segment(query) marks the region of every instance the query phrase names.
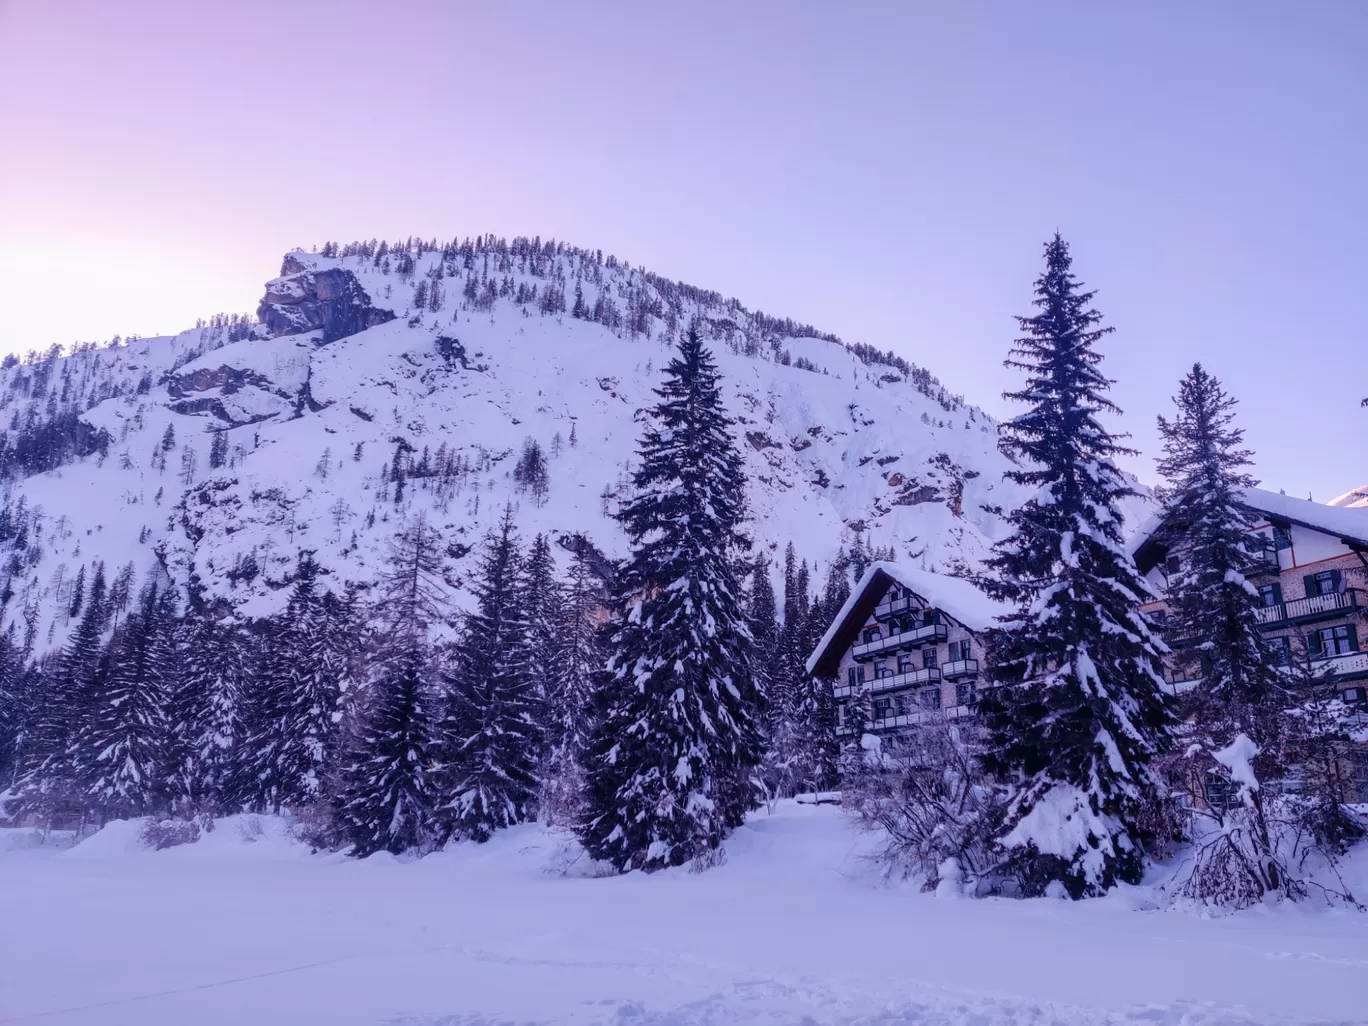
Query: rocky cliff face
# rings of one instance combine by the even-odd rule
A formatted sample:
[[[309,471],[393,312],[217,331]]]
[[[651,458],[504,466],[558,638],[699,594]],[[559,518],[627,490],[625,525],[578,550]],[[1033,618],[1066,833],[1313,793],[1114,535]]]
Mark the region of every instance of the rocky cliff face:
[[[338,267],[315,270],[304,268],[298,259],[288,256],[282,267],[282,276],[268,283],[257,313],[273,337],[278,337],[322,330],[325,343],[349,336],[394,319],[393,311],[374,307],[369,296],[351,271]]]

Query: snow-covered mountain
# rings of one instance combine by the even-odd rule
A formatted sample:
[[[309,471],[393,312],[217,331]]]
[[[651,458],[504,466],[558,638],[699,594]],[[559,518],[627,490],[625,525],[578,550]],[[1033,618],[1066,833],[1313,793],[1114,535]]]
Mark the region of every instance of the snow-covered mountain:
[[[64,640],[76,577],[100,559],[111,577],[131,562],[136,578],[162,567],[182,588],[193,579],[246,616],[274,612],[301,550],[313,550],[331,588],[371,584],[402,519],[424,513],[444,534],[457,591],[474,558],[470,552],[507,502],[516,503],[522,533],[547,532],[564,544],[581,535],[611,557],[626,551],[610,513],[625,494],[642,416],[679,333],[697,316],[720,362],[747,467],[754,537],[772,551],[792,540],[801,556],[823,564],[861,533],[873,545],[892,546],[900,560],[943,572],[975,566],[1003,528],[1000,512],[1021,498],[1004,480],[995,422],[914,366],[588,251],[540,241],[481,239],[451,245],[366,243],[287,254],[281,276],[268,283],[256,322],[219,320],[175,335],[7,361],[0,371],[0,400],[9,428],[0,447],[10,495],[0,522],[0,543],[11,548],[5,620],[32,631],[40,650]],[[519,488],[512,471],[528,438],[548,455],[549,487],[543,502]]]

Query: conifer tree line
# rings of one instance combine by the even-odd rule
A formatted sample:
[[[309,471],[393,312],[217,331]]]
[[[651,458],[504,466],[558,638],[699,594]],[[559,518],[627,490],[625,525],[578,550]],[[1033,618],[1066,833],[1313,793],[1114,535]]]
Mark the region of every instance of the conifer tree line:
[[[354,852],[425,850],[457,837],[485,841],[497,830],[538,817],[579,833],[592,854],[621,868],[658,868],[708,857],[763,797],[835,785],[837,758],[830,692],[802,672],[807,653],[863,568],[879,554],[860,544],[830,567],[824,594],[814,594],[808,564],[786,550],[779,608],[767,558],[749,552],[742,469],[711,355],[693,330],[666,371],[628,500],[619,514],[634,554],[606,581],[586,542],[561,558],[545,534],[523,540],[511,505],[471,560],[472,611],[453,614],[448,546],[422,516],[406,521],[393,539],[385,572],[369,593],[337,595],[310,552],[297,561],[284,610],[264,620],[241,623],[193,589],[182,596],[156,573],[137,592],[127,571],[111,586],[99,563],[71,588],[74,628],[60,653],[35,663],[27,658],[34,639],[0,638],[0,756],[9,814],[75,826],[134,816],[194,818],[247,810],[304,814],[315,841]],[[428,465],[426,454],[396,453],[388,483],[400,489],[407,469]],[[529,442],[519,483],[535,490],[545,457]]]

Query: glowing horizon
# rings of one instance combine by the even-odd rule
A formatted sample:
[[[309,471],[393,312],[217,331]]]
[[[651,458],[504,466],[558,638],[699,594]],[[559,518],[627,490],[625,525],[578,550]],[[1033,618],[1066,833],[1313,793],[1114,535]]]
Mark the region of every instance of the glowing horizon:
[[[0,281],[10,299],[0,325],[0,353],[183,330],[216,313],[252,312],[286,249],[361,238],[541,235],[604,251],[784,317],[904,355],[998,418],[1014,412],[1000,395],[1016,381],[1001,365],[1051,233],[1061,229],[1114,334],[1103,345],[1116,399],[1143,454],[1126,467],[1153,481],[1154,423],[1190,363],[1199,358],[1235,395],[1264,486],[1323,500],[1368,481],[1368,463],[1351,448],[1368,424],[1367,290],[1368,148],[1368,6],[1332,3],[1294,12],[1270,3],[1104,9],[1068,2],[1015,10],[982,3],[935,8],[870,3],[855,9],[764,1],[658,9],[606,2],[587,9],[543,2],[489,9],[425,2],[391,8],[356,2],[280,6],[256,0],[221,9],[156,0],[121,5],[58,0],[0,5]]]

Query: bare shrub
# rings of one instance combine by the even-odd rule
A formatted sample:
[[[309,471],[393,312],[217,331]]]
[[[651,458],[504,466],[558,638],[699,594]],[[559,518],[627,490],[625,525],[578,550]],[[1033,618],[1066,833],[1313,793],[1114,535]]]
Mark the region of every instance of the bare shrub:
[[[992,850],[993,826],[1002,820],[1001,800],[980,767],[978,756],[980,726],[975,722],[935,718],[903,737],[878,739],[877,747],[867,747],[861,764],[851,767],[843,784],[842,804],[853,812],[867,828],[881,830],[887,839],[875,857],[888,874],[920,878],[927,889],[935,889],[944,877],[959,889],[986,887],[996,859]]]
[[[1304,900],[1314,894],[1328,902],[1362,908],[1339,873],[1336,849],[1317,836],[1315,825],[1322,806],[1318,799],[1264,786],[1254,769],[1260,750],[1245,734],[1239,734],[1227,747],[1214,751],[1198,743],[1191,744],[1181,760],[1188,770],[1184,798],[1193,850],[1170,884],[1177,898],[1235,909],[1270,900]]]

